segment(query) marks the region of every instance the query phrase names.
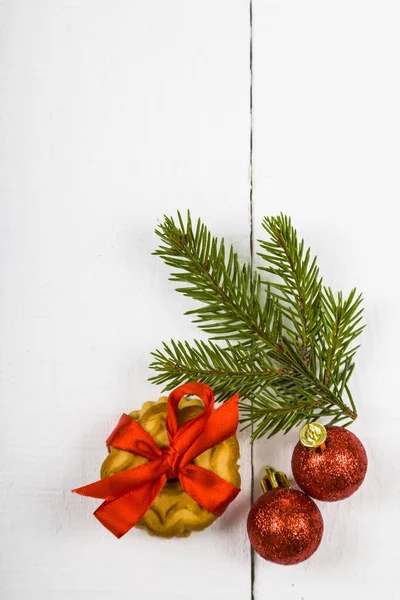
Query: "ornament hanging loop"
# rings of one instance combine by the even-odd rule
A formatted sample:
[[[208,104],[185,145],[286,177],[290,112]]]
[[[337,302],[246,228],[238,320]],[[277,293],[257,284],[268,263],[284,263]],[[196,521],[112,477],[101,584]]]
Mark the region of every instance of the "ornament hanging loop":
[[[286,475],[283,472],[277,471],[270,466],[265,466],[266,475],[260,480],[261,487],[264,493],[277,488],[290,488],[290,485]]]

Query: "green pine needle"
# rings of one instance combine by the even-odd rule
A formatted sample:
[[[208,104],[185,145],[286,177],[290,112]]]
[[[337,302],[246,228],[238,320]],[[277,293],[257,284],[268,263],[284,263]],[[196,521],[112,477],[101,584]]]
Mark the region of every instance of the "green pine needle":
[[[172,341],[152,353],[153,361],[150,366],[156,373],[150,380],[168,390],[188,381],[201,381],[213,387],[217,400],[224,401],[239,390],[241,397],[242,423],[253,428],[252,439],[285,431],[306,422],[326,417],[331,425],[339,422],[346,426],[358,416],[348,384],[354,368],[355,340],[362,331],[362,297],[352,290],[346,300],[340,291],[336,297],[330,288],[323,287],[316,260],[298,237],[289,217],[281,215],[264,219],[263,224],[269,240],[259,240],[263,264],[258,270],[271,276],[267,281],[262,280],[259,271],[252,271],[250,264],[242,265],[232,246],[226,248],[223,240],[216,239],[199,219],[194,228],[189,211],[185,222],[178,211],[177,221],[168,216],[156,230],[161,242],[154,254],[161,256],[165,263],[173,269],[170,279],[178,284],[177,291],[197,301],[196,307],[186,313],[210,337],[209,341],[182,342]]]

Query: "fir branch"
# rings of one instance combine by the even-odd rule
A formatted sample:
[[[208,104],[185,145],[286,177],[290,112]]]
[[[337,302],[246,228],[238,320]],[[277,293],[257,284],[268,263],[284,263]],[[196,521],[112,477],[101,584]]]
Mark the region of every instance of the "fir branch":
[[[253,277],[249,264],[240,265],[238,256],[231,245],[227,253],[223,238],[219,243],[216,237],[212,237],[206,226],[199,219],[195,229],[188,211],[186,225],[178,211],[178,223],[168,216],[156,231],[162,242],[154,254],[160,256],[166,264],[174,269],[169,280],[183,285],[175,290],[198,301],[204,305],[184,313],[194,317],[193,321],[204,331],[211,334],[213,340],[239,340],[262,339],[267,343],[275,344],[278,331],[280,330],[279,314],[274,303],[269,298],[261,306],[260,297],[261,280],[259,276]]]
[[[352,289],[347,299],[343,300],[343,293],[339,291],[336,298],[330,288],[324,287],[321,297],[323,309],[321,313],[322,326],[320,330],[320,338],[319,342],[321,354],[321,363],[323,367],[323,378],[326,385],[341,379],[342,372],[346,385],[354,367],[352,360],[358,347],[354,347],[354,342],[364,328],[361,324],[363,310],[361,306],[362,300],[362,294],[356,295],[356,289]]]
[[[170,345],[163,343],[163,349],[151,352],[155,360],[149,366],[158,373],[149,380],[159,385],[165,385],[165,389],[171,389],[188,381],[201,381],[213,387],[215,395],[217,401],[223,401],[231,397],[234,389],[239,390],[243,396],[249,396],[254,392],[294,372],[286,368],[277,368],[268,357],[268,353],[254,352],[254,345],[234,344],[228,343],[226,348],[221,348],[211,341],[206,342],[195,340],[192,346],[187,342],[183,342],[171,340]]]
[[[274,295],[282,312],[289,322],[286,331],[290,338],[296,340],[305,361],[307,362],[309,350],[318,329],[321,282],[315,256],[311,261],[311,254],[310,249],[304,250],[304,240],[298,241],[296,230],[292,226],[290,218],[282,214],[276,217],[263,218],[262,226],[270,237],[270,241],[258,240],[263,251],[257,254],[266,262],[268,266],[260,266],[259,269],[280,278],[276,281],[269,281],[265,282],[269,289],[269,293]]]
[[[262,282],[258,272],[253,274],[249,264],[242,265],[232,247],[226,251],[224,240],[218,241],[199,220],[194,229],[189,212],[185,224],[179,212],[177,222],[168,216],[156,231],[162,242],[156,252],[173,270],[171,280],[179,283],[177,291],[198,301],[200,305],[185,313],[192,316],[201,329],[212,336],[208,342],[196,341],[192,344],[172,341],[153,353],[152,367],[156,373],[151,380],[169,390],[189,380],[203,381],[214,388],[217,400],[225,400],[239,390],[243,399],[241,406],[244,425],[253,425],[253,439],[282,431],[286,432],[303,422],[326,418],[332,424],[341,422],[347,425],[358,416],[348,383],[354,368],[355,340],[361,332],[362,299],[353,289],[345,301],[341,293],[335,297],[330,288],[323,288],[316,261],[298,238],[289,218],[284,215],[264,219],[263,226],[269,236],[269,241],[260,240],[261,256],[266,263],[261,269],[274,277],[273,281]],[[265,299],[261,301],[263,282]],[[214,342],[223,340],[225,344],[221,346]]]

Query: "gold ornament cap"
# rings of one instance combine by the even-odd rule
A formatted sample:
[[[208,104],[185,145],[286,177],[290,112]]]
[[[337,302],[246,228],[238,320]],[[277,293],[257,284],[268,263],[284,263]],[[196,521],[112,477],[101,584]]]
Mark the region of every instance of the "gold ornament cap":
[[[261,487],[264,493],[272,490],[278,488],[290,488],[290,485],[285,473],[276,470],[269,466],[265,467],[266,475],[260,480]]]
[[[323,450],[325,447],[325,443],[327,436],[327,432],[325,427],[321,423],[315,422],[305,424],[302,428],[299,435],[301,444],[307,448],[311,448],[315,449],[321,447]]]

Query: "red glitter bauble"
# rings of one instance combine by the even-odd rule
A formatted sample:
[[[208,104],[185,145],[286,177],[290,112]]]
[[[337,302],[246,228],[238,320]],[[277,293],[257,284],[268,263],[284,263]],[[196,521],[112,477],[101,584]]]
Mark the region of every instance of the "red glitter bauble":
[[[335,501],[344,499],[350,496],[359,488],[363,481],[367,470],[367,456],[363,445],[355,435],[343,427],[335,426],[326,427],[327,435],[325,443],[325,449],[318,448],[314,449],[305,447],[299,442],[295,447],[292,458],[292,472],[297,483],[304,492],[316,499],[326,501]]]
[[[317,506],[312,499],[299,491],[285,488],[276,488],[264,493],[255,503],[248,514],[247,528],[249,539],[256,552],[266,560],[283,565],[294,565],[307,559],[315,552],[321,542],[323,531],[323,521],[322,516]]]

